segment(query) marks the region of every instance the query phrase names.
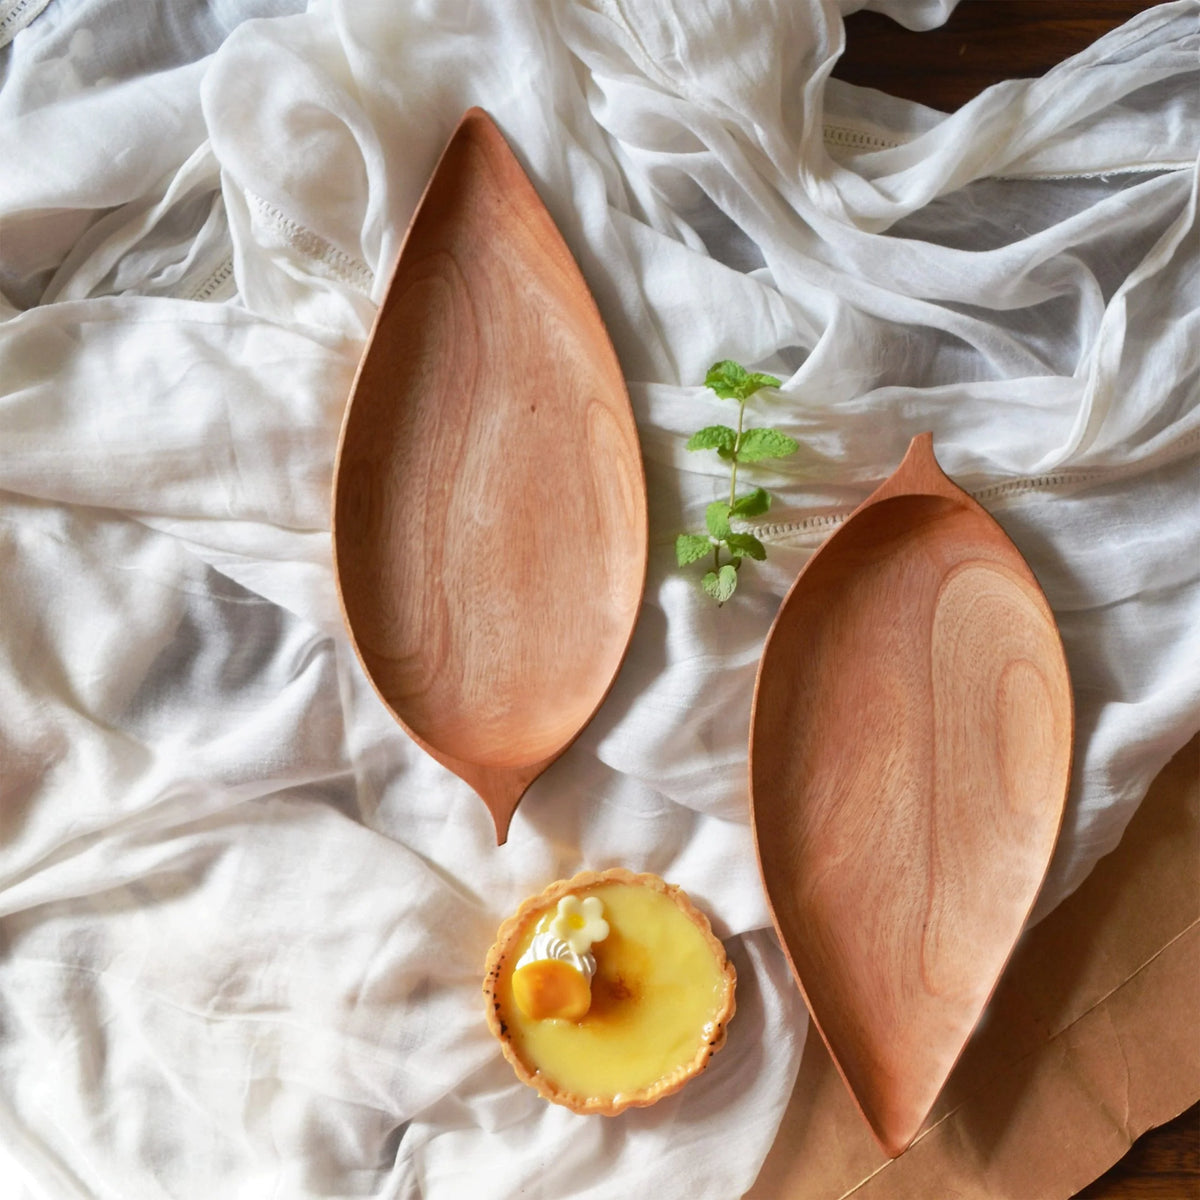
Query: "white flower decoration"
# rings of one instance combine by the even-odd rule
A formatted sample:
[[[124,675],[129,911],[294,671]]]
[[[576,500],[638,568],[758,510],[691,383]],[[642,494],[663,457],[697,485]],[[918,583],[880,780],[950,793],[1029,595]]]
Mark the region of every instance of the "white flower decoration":
[[[567,943],[576,954],[585,954],[594,942],[602,941],[608,936],[609,926],[603,915],[603,905],[599,898],[590,896],[581,901],[577,895],[566,895],[559,900],[556,913],[550,924],[549,933]]]

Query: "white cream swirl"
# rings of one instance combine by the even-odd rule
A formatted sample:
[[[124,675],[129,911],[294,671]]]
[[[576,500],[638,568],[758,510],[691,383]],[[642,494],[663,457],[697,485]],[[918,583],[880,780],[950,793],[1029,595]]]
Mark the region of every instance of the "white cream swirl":
[[[535,961],[556,960],[565,962],[590,980],[595,973],[596,967],[594,956],[587,952],[580,954],[573,950],[569,943],[550,932],[542,932],[535,935],[529,947],[518,960],[514,969],[517,970]]]

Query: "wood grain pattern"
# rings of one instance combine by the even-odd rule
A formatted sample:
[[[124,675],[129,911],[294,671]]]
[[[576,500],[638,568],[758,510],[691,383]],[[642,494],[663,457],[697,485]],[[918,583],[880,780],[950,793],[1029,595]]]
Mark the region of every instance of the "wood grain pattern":
[[[792,970],[843,1077],[885,1151],[898,1155],[915,1135],[984,1009],[1041,885],[1060,826],[1069,773],[1073,724],[1072,700],[1063,651],[1053,616],[1032,574],[1000,527],[937,469],[929,434],[915,438],[902,465],[812,558],[785,599],[767,640],[756,686],[750,744],[751,806],[764,885]]]
[[[1142,1135],[1123,1159],[1102,1176],[1077,1194],[1077,1200],[1200,1200],[1200,1104],[1196,1104],[1175,1119]]]
[[[363,668],[390,711],[419,744],[478,791],[494,817],[498,842],[504,842],[513,810],[530,782],[561,754],[592,716],[609,689],[630,641],[644,586],[647,548],[645,485],[638,439],[620,367],[587,286],[547,211],[492,120],[478,108],[467,113],[442,156],[409,230],[356,380],[339,445],[333,512],[335,563],[344,616]]]
[[[1153,0],[1000,0],[962,0],[945,23],[936,29],[915,33],[876,12],[857,12],[846,18],[846,46],[833,71],[834,77],[951,112],[993,84],[1014,78],[1039,76],[1154,4]]]

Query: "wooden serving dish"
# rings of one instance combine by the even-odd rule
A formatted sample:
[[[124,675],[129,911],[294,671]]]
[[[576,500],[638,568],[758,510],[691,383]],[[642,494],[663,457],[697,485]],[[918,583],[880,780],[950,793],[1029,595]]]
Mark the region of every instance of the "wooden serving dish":
[[[762,876],[779,935],[815,1023],[853,1096],[885,1151],[894,1157],[913,1140],[986,1005],[1033,905],[1058,835],[1067,792],[1073,736],[1073,702],[1064,654],[1051,609],[1021,555],[990,515],[941,474],[927,433],[914,439],[901,466],[814,555],[788,593],[766,641],[755,690],[750,741],[751,808]]]
[[[644,589],[647,549],[645,482],[637,433],[619,364],[587,286],[547,211],[496,126],[482,110],[471,109],[450,140],[413,218],[355,381],[340,440],[334,484],[333,533],[335,569],[344,617],[359,660],[386,707],[419,745],[475,789],[490,809],[501,844],[525,788],[574,740],[606,696],[628,647]]]

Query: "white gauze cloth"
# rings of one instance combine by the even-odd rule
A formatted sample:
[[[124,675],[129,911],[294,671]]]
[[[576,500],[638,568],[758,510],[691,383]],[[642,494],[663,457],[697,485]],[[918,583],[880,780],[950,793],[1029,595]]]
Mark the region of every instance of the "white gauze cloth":
[[[765,0],[688,4],[625,0],[358,0],[141,4],[123,0],[1,0],[0,85],[0,1193],[15,1200],[302,1200],[309,1197],[735,1197],[754,1181],[792,1087],[808,1024],[767,915],[748,822],[746,756],[751,689],[764,636],[785,590],[816,546],[897,465],[911,436],[930,428],[943,468],[996,516],[1036,571],[1062,628],[1078,706],[1074,777],[1060,844],[1036,916],[1053,907],[1116,842],[1157,771],[1200,725],[1200,300],[1196,231],[1200,5],[1189,0],[1154,7],[1041,79],[1004,83],[949,115],[829,79],[854,0]],[[649,583],[628,660],[596,720],[526,795],[501,850],[479,799],[415,747],[383,711],[347,646],[331,574],[329,490],[338,430],[356,363],[416,201],[452,128],[472,104],[493,114],[564,234],[596,296],[627,376],[647,466],[651,533]],[[496,928],[524,896],[575,870],[621,864],[682,884],[711,915],[740,973],[738,1013],[712,1068],[677,1096],[610,1122],[547,1105],[515,1079],[482,1020],[481,965]],[[673,544],[726,485],[716,456],[684,451],[687,435],[731,412],[701,385],[708,364],[729,356],[785,381],[758,414],[800,441],[798,455],[756,471],[777,502],[757,527],[770,559],[745,566],[736,598],[719,610],[674,563]],[[873,5],[921,28],[943,21],[953,0]]]

